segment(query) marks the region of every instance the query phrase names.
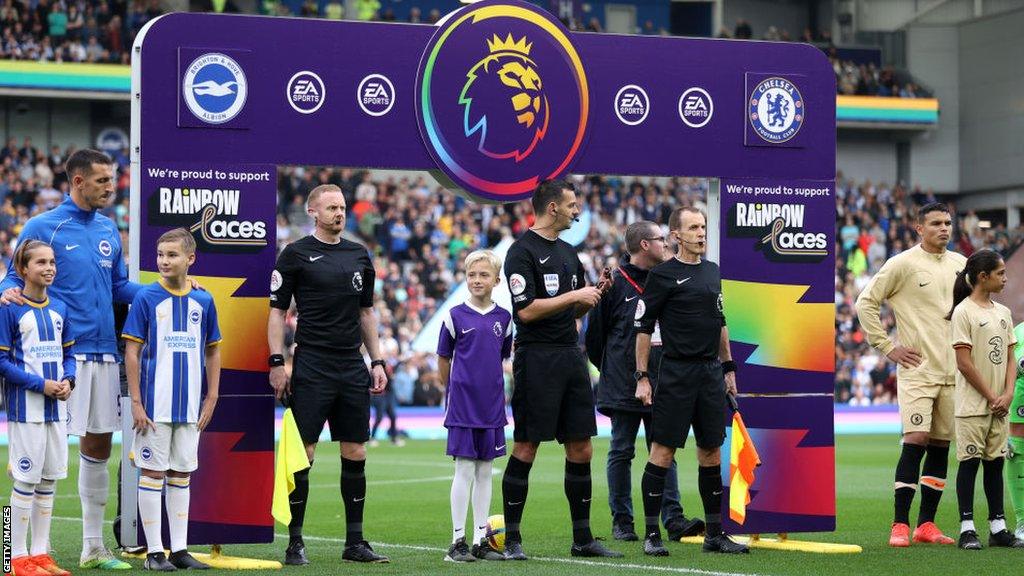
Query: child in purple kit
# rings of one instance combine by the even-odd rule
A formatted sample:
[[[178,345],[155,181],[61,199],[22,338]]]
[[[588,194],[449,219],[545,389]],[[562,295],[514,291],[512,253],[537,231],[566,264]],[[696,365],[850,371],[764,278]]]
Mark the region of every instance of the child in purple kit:
[[[445,426],[448,430],[447,454],[455,458],[456,469],[451,492],[451,510],[453,525],[453,542],[445,557],[445,561],[503,560],[504,556],[487,544],[486,533],[492,487],[492,460],[506,453],[504,426],[506,420],[502,361],[510,356],[512,344],[512,318],[510,312],[496,305],[491,298],[492,291],[500,281],[501,261],[493,251],[477,250],[468,255],[465,261],[467,283],[471,296],[467,302],[453,307],[444,318],[437,350],[440,376],[447,389]],[[470,496],[473,504],[474,533],[472,551],[466,542],[465,523]]]

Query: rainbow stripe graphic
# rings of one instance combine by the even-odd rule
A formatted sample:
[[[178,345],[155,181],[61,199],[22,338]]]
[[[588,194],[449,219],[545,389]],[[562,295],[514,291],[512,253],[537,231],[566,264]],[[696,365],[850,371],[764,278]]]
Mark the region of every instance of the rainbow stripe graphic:
[[[852,96],[838,95],[836,104],[837,124],[847,123],[853,124],[862,123],[912,124],[925,126],[937,124],[939,116],[939,100],[932,98],[910,98],[863,96]]]
[[[73,91],[97,91],[129,94],[131,85],[130,67],[125,65],[102,64],[62,63],[14,61],[1,61],[0,66],[0,87]]]
[[[759,346],[745,363],[788,369],[830,372],[834,369],[833,355],[834,337],[834,303],[799,303],[809,286],[722,280],[722,287],[724,306],[731,340]]]
[[[512,201],[517,196],[531,193],[541,178],[553,178],[563,173],[580,148],[584,137],[589,111],[589,89],[582,60],[566,34],[557,26],[541,14],[517,5],[487,5],[471,8],[448,26],[440,35],[425,58],[421,75],[420,103],[425,131],[431,148],[446,169],[461,182],[480,192],[487,194],[491,200]],[[572,144],[562,160],[549,174],[536,175],[514,182],[498,182],[484,178],[470,172],[460,165],[454,157],[450,146],[441,133],[431,96],[432,81],[440,53],[455,31],[467,22],[474,24],[488,19],[501,17],[521,20],[534,25],[555,39],[562,48],[571,66],[580,98],[579,121]]]

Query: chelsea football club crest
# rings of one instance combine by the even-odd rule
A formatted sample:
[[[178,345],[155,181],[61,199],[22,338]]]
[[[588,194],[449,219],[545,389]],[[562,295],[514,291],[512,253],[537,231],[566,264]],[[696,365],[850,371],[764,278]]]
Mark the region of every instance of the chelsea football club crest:
[[[804,102],[798,89],[792,82],[780,77],[771,77],[760,82],[753,90],[748,101],[749,120],[754,130],[760,138],[769,143],[783,143],[793,138],[800,130],[805,114]]]

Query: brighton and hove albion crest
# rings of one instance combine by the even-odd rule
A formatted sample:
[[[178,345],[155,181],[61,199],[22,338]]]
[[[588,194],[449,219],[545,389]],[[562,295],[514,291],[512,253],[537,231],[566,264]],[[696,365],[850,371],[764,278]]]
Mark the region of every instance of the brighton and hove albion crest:
[[[748,103],[749,120],[754,130],[760,138],[769,143],[783,143],[793,138],[801,128],[805,115],[805,111],[803,99],[798,89],[792,82],[780,77],[770,77],[757,84],[751,93]]]
[[[197,118],[208,124],[223,124],[235,118],[242,110],[246,102],[248,87],[246,75],[236,60],[222,53],[206,53],[193,60],[185,69],[182,84],[183,96],[189,110]]]
[[[443,185],[474,200],[488,202],[511,202],[529,198],[539,181],[564,175],[583,143],[589,112],[589,89],[582,61],[564,26],[548,12],[522,0],[484,0],[465,7],[447,17],[428,44],[421,61],[416,90],[417,115],[422,139],[439,169],[433,173]]]

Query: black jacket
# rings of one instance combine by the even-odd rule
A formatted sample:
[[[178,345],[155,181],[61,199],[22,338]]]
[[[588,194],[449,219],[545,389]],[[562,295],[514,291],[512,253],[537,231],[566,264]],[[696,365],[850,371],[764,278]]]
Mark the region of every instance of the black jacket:
[[[644,286],[649,271],[625,263],[621,268],[614,271],[612,287],[595,308],[589,313],[585,341],[588,358],[600,371],[600,378],[596,393],[596,405],[599,412],[606,415],[616,410],[646,413],[651,411],[650,407],[644,407],[635,397],[635,343],[636,333],[633,322],[640,293],[621,272],[625,270],[626,274],[640,287]],[[652,346],[648,366],[652,386],[656,386],[656,378],[661,356],[661,346]]]

